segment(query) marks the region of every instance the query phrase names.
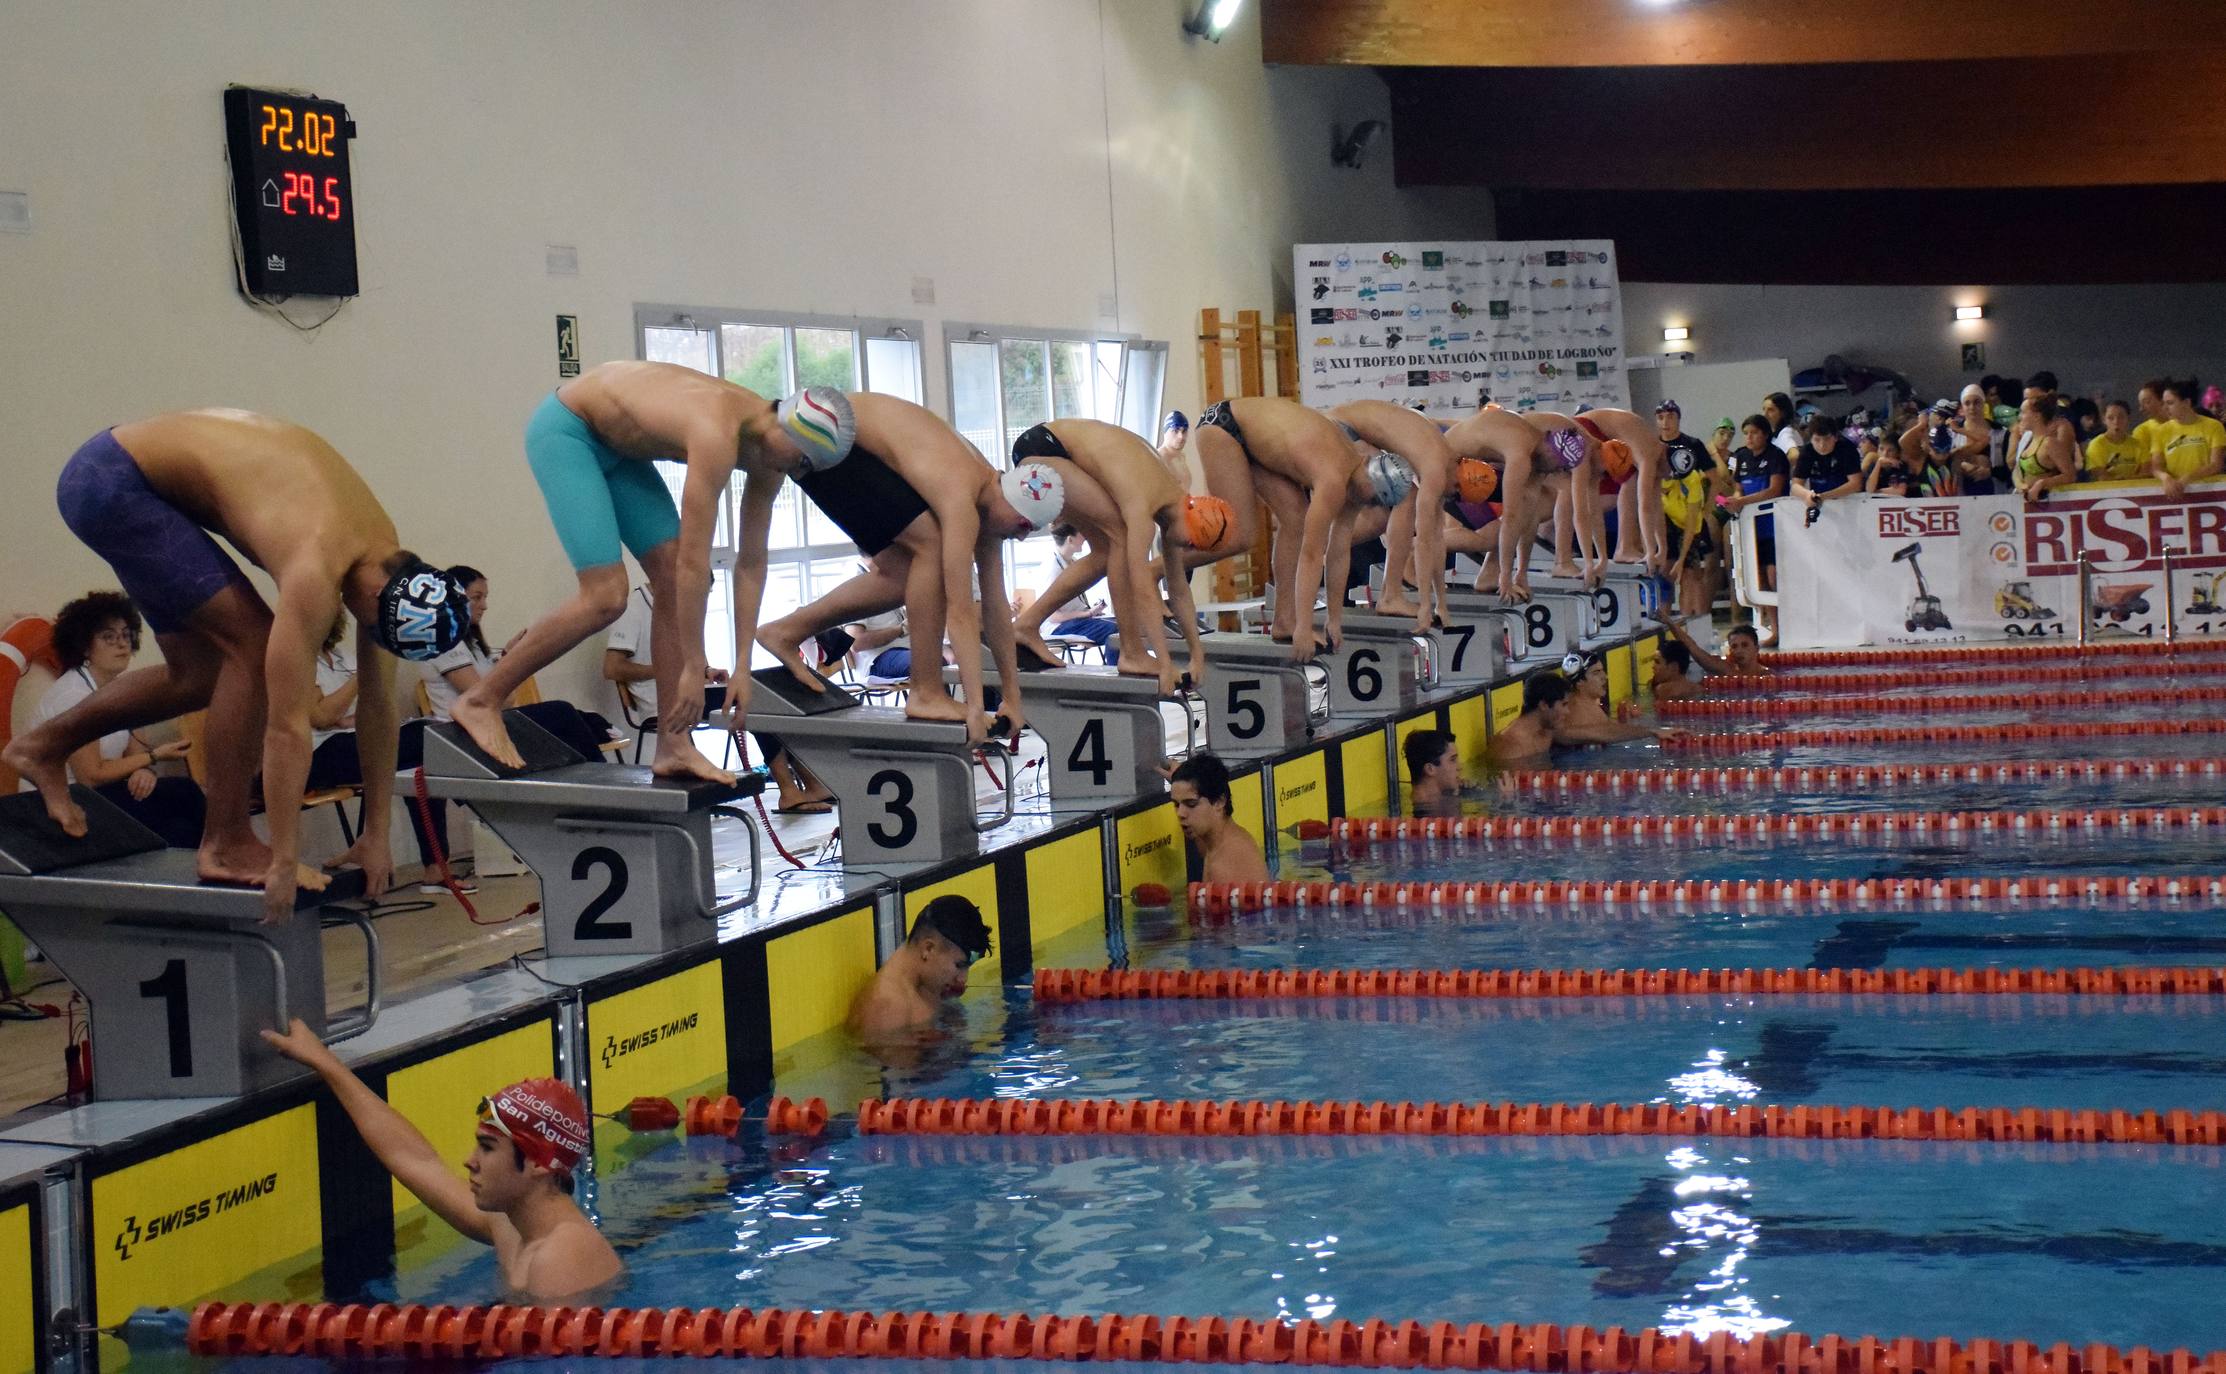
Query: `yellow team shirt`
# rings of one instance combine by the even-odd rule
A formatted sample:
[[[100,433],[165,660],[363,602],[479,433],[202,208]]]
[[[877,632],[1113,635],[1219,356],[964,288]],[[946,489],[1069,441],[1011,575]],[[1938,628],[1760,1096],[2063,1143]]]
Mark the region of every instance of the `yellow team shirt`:
[[[2215,449],[2226,448],[2226,425],[2214,418],[2199,416],[2190,423],[2165,422],[2158,424],[2151,451],[2162,457],[2165,470],[2176,478],[2186,480],[2208,463]]]
[[[2131,431],[2131,437],[2142,446],[2144,455],[2155,452],[2157,448],[2157,433],[2167,421],[2159,419],[2145,419],[2134,425]]]
[[[2091,439],[2085,450],[2084,466],[2088,481],[2113,481],[2143,477],[2151,449],[2138,434],[2130,434],[2125,440],[2114,440],[2106,432]]]

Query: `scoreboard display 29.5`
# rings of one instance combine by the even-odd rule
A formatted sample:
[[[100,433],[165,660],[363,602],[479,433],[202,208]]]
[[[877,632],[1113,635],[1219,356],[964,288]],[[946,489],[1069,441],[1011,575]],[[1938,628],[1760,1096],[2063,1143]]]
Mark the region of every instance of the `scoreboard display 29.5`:
[[[354,296],[358,292],[354,201],[349,168],[349,144],[356,132],[343,104],[303,95],[233,86],[224,92],[225,121],[233,182],[233,195],[246,289],[255,296],[292,295]]]

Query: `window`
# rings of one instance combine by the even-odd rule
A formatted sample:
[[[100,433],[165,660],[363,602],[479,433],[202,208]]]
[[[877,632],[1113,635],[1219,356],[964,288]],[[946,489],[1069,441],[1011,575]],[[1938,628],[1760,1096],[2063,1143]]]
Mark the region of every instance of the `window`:
[[[1013,442],[1031,426],[1056,419],[1089,418],[1120,425],[1155,443],[1166,368],[1167,344],[1123,337],[1105,338],[1082,332],[949,324],[945,333],[950,365],[951,417],[954,427],[1000,469],[1007,467]],[[1050,538],[1040,535],[1006,545],[1007,589],[1016,596],[1043,591],[1057,571]]]
[[[793,315],[771,312],[644,306],[635,310],[641,358],[681,365],[742,385],[773,401],[811,384],[878,392],[920,403],[924,392],[919,322]],[[768,542],[768,569],[759,622],[776,618],[825,594],[857,571],[856,548],[790,484],[785,484],[774,508]],[[733,671],[731,576],[736,542],[731,514],[742,484],[738,476],[714,531],[713,582],[705,633],[707,661],[714,667]],[[658,470],[677,500],[686,474],[679,464],[660,464]],[[771,656],[758,649],[752,666],[771,665]]]

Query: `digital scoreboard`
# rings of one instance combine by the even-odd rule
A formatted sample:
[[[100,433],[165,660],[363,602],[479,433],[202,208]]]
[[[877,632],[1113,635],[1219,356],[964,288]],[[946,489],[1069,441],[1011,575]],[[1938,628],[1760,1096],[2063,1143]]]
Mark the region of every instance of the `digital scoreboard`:
[[[225,120],[233,183],[233,201],[246,289],[253,296],[310,295],[349,297],[358,293],[355,221],[348,148],[356,130],[342,103],[290,93],[231,86],[224,92]]]

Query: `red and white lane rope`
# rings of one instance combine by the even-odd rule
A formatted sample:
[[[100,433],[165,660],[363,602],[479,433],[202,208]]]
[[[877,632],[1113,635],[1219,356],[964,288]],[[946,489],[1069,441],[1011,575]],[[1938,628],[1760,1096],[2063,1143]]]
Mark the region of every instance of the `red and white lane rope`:
[[[2226,659],[2209,658],[2190,662],[2133,660],[2093,665],[2028,664],[2019,666],[1884,670],[1868,672],[1823,672],[1798,675],[1779,673],[1758,677],[1715,676],[1706,681],[1706,696],[1751,695],[1787,692],[1869,691],[1908,687],[1940,687],[2082,682],[2094,678],[2129,679],[2215,679],[2226,672]]]
[[[1849,837],[1903,835],[2038,834],[2105,831],[2204,830],[2226,826],[2226,807],[2177,805],[2136,808],[2108,807],[1938,811],[1706,814],[1598,816],[1333,817],[1329,823],[1330,839],[1358,849],[1371,842],[1432,841],[1576,841],[1621,840],[1649,842],[1794,837]]]
[[[2226,702],[2226,686],[2178,686],[2165,688],[2139,687],[2113,691],[1942,694],[1908,697],[1844,696],[1788,697],[1759,699],[1677,700],[1656,703],[1657,713],[1665,719],[1694,717],[1779,719],[1813,715],[1884,714],[1945,714],[1997,710],[2035,711],[2096,709],[2129,705],[2202,704]]]
[[[2055,760],[2012,760],[1995,762],[1642,769],[1516,770],[1498,776],[1502,792],[1537,795],[1785,791],[1827,793],[1948,784],[2012,784],[2212,778],[2226,777],[2226,757]]]
[[[2141,639],[2079,645],[2070,643],[1978,644],[1881,649],[1777,651],[1760,654],[1760,660],[1771,667],[1790,669],[1905,666],[1915,664],[2050,662],[2066,660],[2169,657],[2202,658],[2226,655],[2226,639],[2180,640],[2169,642]]]
[[[1831,727],[1762,732],[1697,732],[1667,737],[1660,744],[1667,751],[1708,752],[1739,752],[1808,747],[1877,746],[1940,744],[1988,744],[2043,740],[2054,741],[2226,734],[2226,718],[2197,717],[2175,720],[2016,722],[1975,725],[1940,724],[1893,727]]]
[[[1721,909],[1821,916],[1868,906],[2165,904],[2226,899],[2226,874],[2180,875],[2027,874],[2013,877],[1727,878],[1690,879],[1399,881],[1374,882],[1284,881],[1190,884],[1188,891],[1190,913],[1205,917],[1274,909],[1315,910],[1421,909],[1470,912],[1559,912],[1598,909],[1633,911]]]
[[[1112,1000],[1348,998],[1529,999],[1842,994],[1904,996],[2025,995],[2214,997],[2226,995],[2226,967],[2151,967],[1814,969],[1810,968],[1329,969],[1037,969],[1034,978],[1034,1000],[1043,1005]]]

